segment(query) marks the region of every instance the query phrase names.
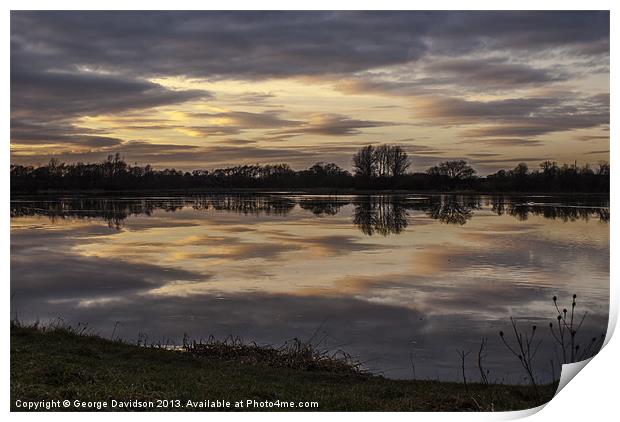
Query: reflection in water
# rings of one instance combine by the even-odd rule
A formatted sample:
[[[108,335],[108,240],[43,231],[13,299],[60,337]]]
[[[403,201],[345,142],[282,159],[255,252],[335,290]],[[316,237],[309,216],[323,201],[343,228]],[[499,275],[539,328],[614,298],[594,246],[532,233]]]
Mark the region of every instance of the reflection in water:
[[[456,196],[450,195],[443,195],[432,201],[428,210],[427,213],[429,217],[440,221],[447,224],[464,225],[468,220],[472,218],[474,211],[481,208],[480,201],[478,197],[465,196],[461,195]]]
[[[233,212],[246,215],[259,215],[263,214],[268,215],[285,216],[295,207],[295,203],[287,198],[280,196],[241,195],[216,195],[214,196],[203,196],[195,197],[187,201],[186,205],[190,206],[194,209],[199,210],[207,210],[211,208],[218,211],[224,211]]]
[[[297,206],[318,216],[335,216],[347,205],[354,205],[353,224],[363,233],[370,236],[376,233],[383,235],[398,234],[407,228],[410,211],[423,211],[430,218],[447,224],[464,225],[481,207],[482,197],[475,195],[438,195],[416,198],[394,195],[370,195],[347,198],[298,198],[274,195],[217,195],[176,198],[135,199],[83,198],[75,197],[44,201],[23,199],[11,202],[11,217],[43,215],[52,219],[80,218],[89,219],[96,218],[105,220],[110,227],[122,227],[123,221],[132,216],[143,215],[150,216],[156,209],[172,212],[188,207],[201,211],[213,210],[232,212],[247,215],[265,215],[286,216]],[[555,202],[543,202],[544,198],[494,196],[483,198],[496,215],[509,215],[521,221],[526,221],[530,215],[541,216],[547,219],[558,219],[565,221],[587,220],[593,217],[604,223],[610,222],[609,199],[589,198],[587,202],[568,205]]]
[[[454,349],[477,351],[481,338],[489,338],[487,364],[493,381],[523,381],[518,363],[504,348],[496,333],[509,329],[509,315],[545,327],[555,313],[550,298],[569,299],[574,292],[579,296],[579,309],[589,312],[583,328],[583,337],[597,336],[606,329],[609,294],[609,199],[530,196],[412,195],[352,196],[246,195],[239,194],[170,198],[79,198],[19,199],[11,202],[11,312],[25,322],[60,317],[71,323],[84,322],[106,337],[118,325],[117,333],[130,340],[142,332],[154,340],[179,339],[184,332],[196,337],[237,335],[260,342],[279,344],[295,337],[307,339],[319,331],[327,347],[340,348],[358,356],[371,369],[396,378],[411,377],[411,359],[414,355],[418,377],[459,379],[459,362]],[[539,377],[550,378],[549,360],[554,358],[553,342],[546,342],[537,356]],[[476,362],[469,361],[468,379],[477,380]]]
[[[408,204],[397,197],[375,196],[368,196],[363,198],[355,204],[354,219],[354,223],[362,233],[371,236],[376,232],[384,236],[401,233],[408,225],[408,209],[414,209],[417,205],[414,203]]]
[[[123,200],[108,198],[89,198],[73,197],[71,198],[62,198],[55,200],[28,200],[11,202],[11,217],[36,216],[40,215],[49,217],[53,223],[57,220],[74,218],[83,219],[101,219],[106,221],[110,227],[122,227],[123,221],[131,216],[145,215],[150,216],[154,210],[177,211],[185,205],[184,199]]]
[[[570,204],[535,202],[515,202],[514,200],[500,196],[492,198],[491,202],[493,211],[499,215],[506,213],[516,218],[520,221],[526,221],[530,214],[543,217],[549,219],[558,219],[566,222],[568,221],[587,220],[593,217],[598,218],[600,222],[608,223],[610,217],[608,201],[592,201],[582,204]]]
[[[333,216],[339,213],[342,207],[349,204],[351,201],[332,199],[326,199],[309,198],[307,199],[300,199],[299,204],[300,208],[311,211],[314,215],[321,216],[325,215],[329,216]]]

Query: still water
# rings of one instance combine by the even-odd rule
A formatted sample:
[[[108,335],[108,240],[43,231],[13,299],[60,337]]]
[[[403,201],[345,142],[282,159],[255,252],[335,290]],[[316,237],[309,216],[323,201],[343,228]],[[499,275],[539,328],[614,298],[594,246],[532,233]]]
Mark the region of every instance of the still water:
[[[345,351],[355,356],[366,368],[390,378],[424,378],[462,380],[458,351],[471,351],[466,360],[467,377],[472,381],[480,379],[476,358],[482,338],[489,339],[484,363],[491,381],[525,382],[518,360],[502,345],[498,331],[509,332],[511,315],[525,329],[536,323],[542,344],[535,361],[539,380],[549,380],[558,355],[547,325],[557,316],[551,297],[557,294],[559,305],[569,307],[572,294],[578,295],[577,313],[589,312],[578,335],[581,342],[606,332],[609,300],[609,200],[605,198],[528,195],[510,196],[403,195],[399,196],[323,196],[280,193],[267,195],[223,195],[192,197],[80,197],[12,198],[11,207],[11,314],[23,322],[62,319],[71,324],[88,324],[91,330],[105,337],[118,336],[129,341],[179,343],[185,333],[193,338],[237,336],[249,341],[279,345],[294,338],[310,339],[322,348]]]

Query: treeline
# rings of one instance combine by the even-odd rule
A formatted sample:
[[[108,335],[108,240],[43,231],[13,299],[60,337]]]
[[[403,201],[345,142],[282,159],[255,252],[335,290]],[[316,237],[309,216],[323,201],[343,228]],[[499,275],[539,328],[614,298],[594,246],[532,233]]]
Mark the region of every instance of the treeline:
[[[353,174],[333,163],[317,163],[307,169],[296,171],[286,164],[266,165],[244,165],[212,170],[181,171],[173,169],[156,170],[149,165],[143,166],[128,164],[118,153],[99,163],[62,163],[52,158],[47,165],[35,167],[31,166],[11,165],[11,190],[15,192],[29,192],[51,190],[137,190],[251,188],[283,189],[306,188],[422,190],[446,191],[461,190],[511,192],[609,192],[609,179],[610,168],[608,163],[599,163],[597,167],[570,165],[546,161],[540,164],[540,168],[531,171],[524,162],[509,170],[501,170],[494,174],[484,177],[478,177],[474,168],[463,160],[445,161],[422,172],[410,172],[411,162],[406,152],[399,145],[381,145],[377,147],[370,145],[360,149],[353,157]]]

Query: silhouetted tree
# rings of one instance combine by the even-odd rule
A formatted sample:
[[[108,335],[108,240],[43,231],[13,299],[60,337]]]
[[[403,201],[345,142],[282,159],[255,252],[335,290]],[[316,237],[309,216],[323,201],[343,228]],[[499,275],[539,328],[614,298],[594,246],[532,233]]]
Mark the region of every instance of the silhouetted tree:
[[[353,164],[356,176],[365,179],[369,179],[376,175],[377,168],[376,161],[375,148],[371,145],[363,147],[353,156]]]
[[[452,189],[462,187],[468,187],[469,183],[474,177],[476,172],[465,160],[455,160],[451,161],[446,161],[432,167],[427,170],[427,174],[434,179],[437,187]]]
[[[243,165],[212,170],[181,171],[174,169],[155,170],[150,165],[142,166],[127,164],[119,154],[111,155],[99,163],[63,163],[54,158],[46,165],[40,167],[11,165],[11,190],[17,192],[28,191],[98,189],[106,190],[259,188],[346,188],[359,187],[375,189],[444,190],[461,189],[503,192],[507,191],[586,192],[609,192],[610,170],[609,163],[601,161],[595,171],[587,164],[579,167],[576,163],[559,166],[554,162],[546,161],[540,164],[540,170],[530,171],[525,163],[521,163],[511,170],[501,170],[485,177],[475,177],[475,170],[464,161],[446,161],[430,168],[424,173],[407,173],[410,163],[406,152],[398,145],[382,145],[376,148],[370,145],[360,149],[354,156],[355,177],[334,163],[319,162],[305,170],[295,171],[286,164],[264,165]]]
[[[449,161],[443,162],[436,166],[431,167],[427,172],[432,175],[444,176],[454,180],[462,180],[473,177],[475,175],[476,171],[463,160],[455,160],[453,161]]]
[[[405,174],[405,173],[411,164],[407,153],[403,149],[403,148],[397,145],[390,146],[388,151],[389,157],[389,165],[391,174],[393,178],[398,178]]]

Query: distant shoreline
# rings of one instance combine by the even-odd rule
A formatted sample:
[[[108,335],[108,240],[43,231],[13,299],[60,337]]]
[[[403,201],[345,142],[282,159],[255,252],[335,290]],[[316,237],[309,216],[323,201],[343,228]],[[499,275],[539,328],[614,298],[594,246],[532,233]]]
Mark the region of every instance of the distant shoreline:
[[[592,192],[540,191],[491,191],[457,190],[448,191],[434,190],[373,189],[329,188],[291,188],[287,189],[265,188],[192,188],[190,189],[149,189],[107,190],[98,189],[62,190],[55,189],[34,191],[12,190],[11,197],[18,196],[38,197],[63,195],[86,196],[113,196],[117,195],[140,196],[182,196],[234,194],[257,194],[280,195],[296,194],[309,195],[442,195],[492,195],[525,196],[540,195],[609,197],[611,192]]]

